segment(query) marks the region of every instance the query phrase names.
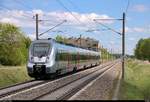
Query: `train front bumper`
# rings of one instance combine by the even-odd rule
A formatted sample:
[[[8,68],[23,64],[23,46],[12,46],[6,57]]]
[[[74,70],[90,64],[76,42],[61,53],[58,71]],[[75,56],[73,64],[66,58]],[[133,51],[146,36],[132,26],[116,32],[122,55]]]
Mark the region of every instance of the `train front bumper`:
[[[27,67],[28,75],[32,77],[39,76],[44,76],[48,74],[53,73],[50,66],[49,66],[45,64],[33,64],[31,63],[27,65]]]

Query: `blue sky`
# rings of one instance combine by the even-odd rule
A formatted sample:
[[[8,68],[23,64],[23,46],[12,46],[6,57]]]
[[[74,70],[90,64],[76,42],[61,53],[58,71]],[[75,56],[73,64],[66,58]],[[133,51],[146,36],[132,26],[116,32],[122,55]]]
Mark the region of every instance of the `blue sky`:
[[[39,15],[39,19],[46,20],[50,20],[48,21],[44,21],[39,23],[39,32],[43,32],[61,22],[64,20],[67,20],[67,22],[49,32],[42,36],[40,37],[45,38],[51,37],[53,38],[58,34],[68,37],[74,36],[75,37],[79,37],[80,33],[83,37],[90,37],[99,40],[99,41],[103,46],[109,50],[113,49],[113,52],[120,52],[121,54],[121,36],[111,31],[107,30],[103,31],[102,29],[106,29],[106,28],[97,23],[96,23],[92,20],[98,18],[104,19],[107,18],[120,18],[122,17],[122,13],[126,11],[126,8],[127,10],[126,19],[126,53],[129,54],[133,54],[137,41],[141,38],[149,38],[150,36],[150,1],[148,0],[0,0],[0,22],[7,22],[12,23],[18,26],[23,30],[25,34],[33,39],[35,38],[35,22],[33,18],[33,17],[37,12]],[[116,30],[121,32],[122,25],[121,21],[98,21]],[[93,30],[95,29],[99,29],[99,31],[89,32],[85,32],[88,30]],[[68,10],[67,10],[62,6],[64,5]],[[63,32],[58,32],[58,31],[62,31]],[[127,8],[127,4],[128,6],[128,10]],[[62,3],[63,5],[60,4]]]

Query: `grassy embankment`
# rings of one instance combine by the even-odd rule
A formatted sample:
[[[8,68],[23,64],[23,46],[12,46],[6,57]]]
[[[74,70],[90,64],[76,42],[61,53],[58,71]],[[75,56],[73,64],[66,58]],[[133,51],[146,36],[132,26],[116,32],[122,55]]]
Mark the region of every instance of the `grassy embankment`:
[[[137,100],[150,99],[150,63],[146,62],[148,63],[142,61],[130,59],[129,58],[126,62],[125,73],[125,80],[122,82],[121,87],[120,93],[121,92],[119,97],[121,98],[119,99],[132,100]]]
[[[0,88],[4,87],[18,83],[23,82],[30,80],[32,79],[27,75],[27,73],[26,66],[0,66]]]

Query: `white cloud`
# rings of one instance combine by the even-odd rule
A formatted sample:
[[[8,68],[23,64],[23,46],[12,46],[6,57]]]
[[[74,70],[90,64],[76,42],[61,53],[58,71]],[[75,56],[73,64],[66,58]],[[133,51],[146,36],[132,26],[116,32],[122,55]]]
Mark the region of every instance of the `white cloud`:
[[[125,31],[126,29],[126,32],[132,33],[134,32],[141,33],[150,33],[150,27],[134,27],[132,28],[126,27]]]
[[[2,18],[0,21],[4,23],[10,23],[14,24],[19,25],[19,21],[17,19],[11,18]]]
[[[113,45],[116,43],[114,41],[110,41],[110,44]]]
[[[112,18],[107,15],[103,14],[102,15],[94,13],[87,13],[85,14],[74,12],[73,11],[71,16],[70,12],[54,12],[56,11],[50,12],[46,12],[39,9],[37,9],[35,10],[30,11],[16,10],[6,11],[0,10],[0,22],[5,22],[12,23],[22,28],[28,28],[35,29],[35,19],[33,19],[33,17],[37,12],[39,15],[39,19],[44,19],[49,21],[41,22],[39,22],[39,26],[40,30],[46,30],[56,25],[64,20],[66,20],[68,21],[61,26],[69,26],[69,25],[76,29],[81,30],[88,30],[88,29],[96,27],[98,25],[92,20],[98,18],[105,19]],[[108,21],[101,21],[101,22],[109,24],[113,23],[114,22]],[[31,37],[32,39],[32,34]]]
[[[130,41],[135,41],[135,38],[131,38],[133,37],[129,38]]]
[[[36,36],[35,35],[37,34],[33,33],[31,34],[26,35],[29,37],[30,37],[31,40],[35,40]]]
[[[137,27],[133,28],[133,31],[138,32],[145,32],[146,29],[144,28],[140,28]]]
[[[138,5],[134,5],[132,9],[133,11],[140,12],[144,12],[150,9],[145,5],[141,4],[136,4]]]

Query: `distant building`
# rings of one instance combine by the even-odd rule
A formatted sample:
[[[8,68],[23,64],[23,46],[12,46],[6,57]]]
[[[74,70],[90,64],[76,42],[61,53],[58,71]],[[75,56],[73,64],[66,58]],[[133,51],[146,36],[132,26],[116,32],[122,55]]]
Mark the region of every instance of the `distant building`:
[[[87,38],[83,38],[79,37],[80,38],[71,37],[66,39],[66,43],[75,45],[86,49],[89,49],[97,51],[100,49],[99,41],[96,40],[88,37]]]

